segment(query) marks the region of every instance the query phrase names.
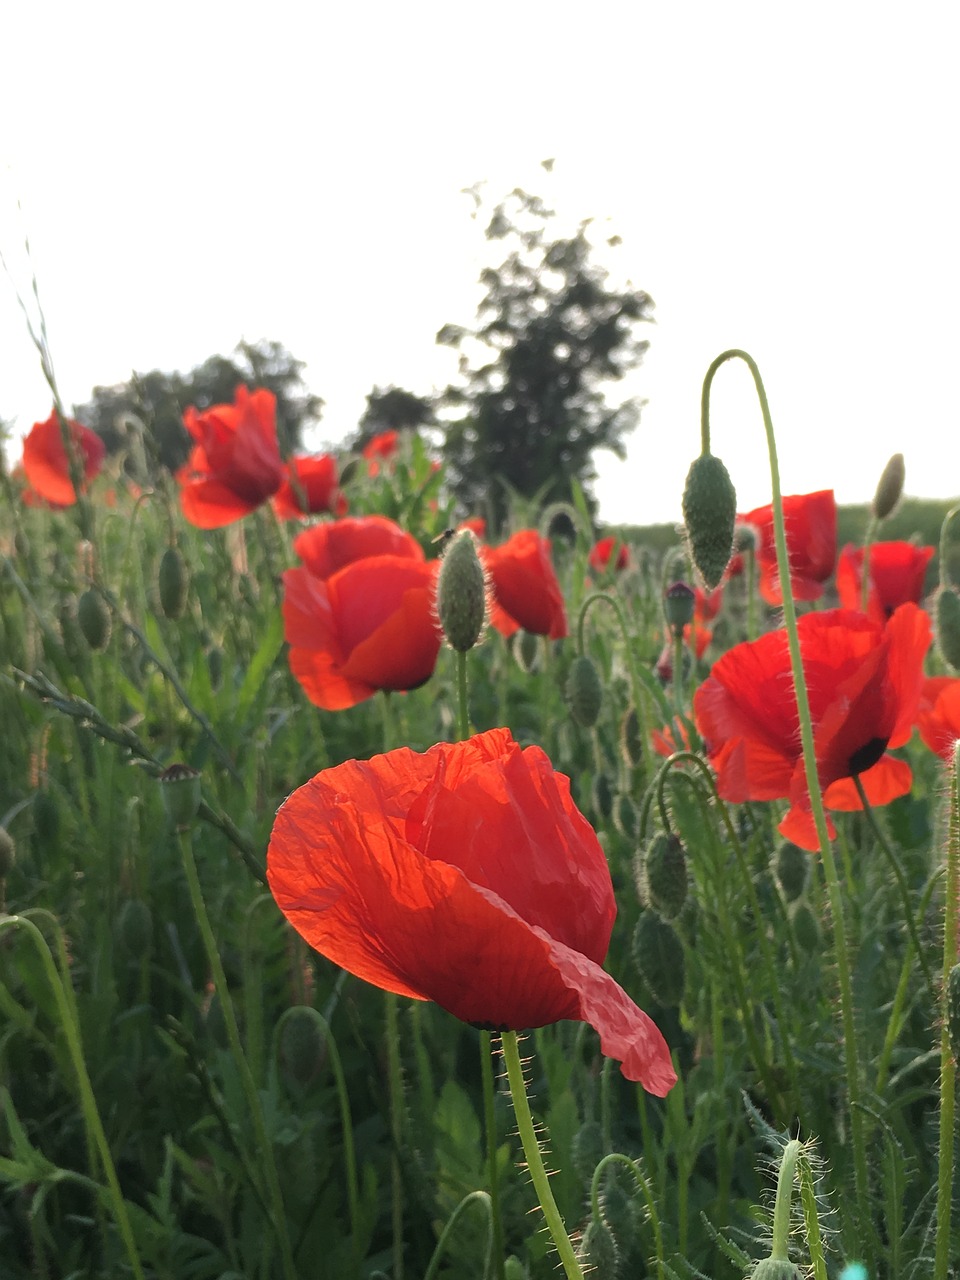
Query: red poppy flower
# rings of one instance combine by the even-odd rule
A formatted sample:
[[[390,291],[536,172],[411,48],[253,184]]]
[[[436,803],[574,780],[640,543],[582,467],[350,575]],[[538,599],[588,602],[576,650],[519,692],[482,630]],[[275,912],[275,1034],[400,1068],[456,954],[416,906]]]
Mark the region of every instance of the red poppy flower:
[[[622,1062],[623,1075],[662,1097],[676,1080],[667,1046],[653,1022],[602,968],[616,912],[609,870],[596,835],[572,801],[567,777],[554,772],[544,752],[535,746],[521,750],[508,730],[497,728],[459,744],[440,744],[421,755],[403,747],[365,762],[352,760],[320,773],[291,796],[278,813],[269,844],[267,870],[270,887],[283,913],[313,948],[353,974],[385,990],[437,1004],[464,1021],[490,1028],[519,1030],[570,1019],[588,1022],[599,1031],[602,1052]]]
[[[651,743],[657,754],[667,757],[677,752],[693,750],[687,726],[678,718],[659,729],[653,729],[651,733]]]
[[[602,572],[609,569],[616,570],[623,570],[629,565],[629,553],[627,547],[615,536],[608,536],[597,541],[589,554],[588,563],[596,572]],[[619,543],[615,563],[611,564],[614,548]]]
[[[352,562],[373,556],[388,555],[424,561],[424,553],[415,538],[390,519],[379,515],[336,520],[315,525],[299,534],[293,541],[294,550],[315,577],[325,579]]]
[[[715,619],[722,607],[723,593],[724,588],[722,584],[708,593],[698,587],[694,587],[694,622],[706,623]]]
[[[233,405],[216,405],[202,412],[191,406],[184,412],[184,423],[195,444],[187,463],[176,475],[181,487],[181,505],[186,519],[195,526],[206,529],[221,527],[249,514],[274,494],[281,485],[284,474],[276,437],[276,399],[268,389],[249,390],[241,384],[237,389]]]
[[[481,548],[481,558],[490,577],[492,592],[490,620],[492,625],[507,638],[521,628],[531,633],[558,639],[567,636],[568,630],[564,602],[552,563],[550,544],[534,530],[523,530],[513,535],[505,544],[495,548]]]
[[[391,429],[377,434],[370,439],[362,450],[362,455],[368,462],[368,473],[372,478],[379,474],[381,462],[392,460],[398,452],[399,444],[399,431]]]
[[[438,563],[382,554],[355,561],[322,580],[305,568],[292,568],[283,574],[285,593],[283,610],[291,670],[311,701],[326,710],[338,710],[353,706],[382,690],[410,690],[424,683],[433,672],[442,638],[433,609]]]
[[[910,601],[918,604],[922,599],[927,567],[934,553],[934,547],[916,545],[906,541],[872,543],[869,552],[869,574],[870,582],[867,611],[876,621],[884,622],[900,604]],[[842,607],[860,610],[862,603],[862,580],[864,549],[847,544],[841,551],[837,567],[836,585]]]
[[[783,497],[784,516],[792,593],[797,601],[813,601],[823,595],[823,583],[833,574],[837,552],[837,510],[833,490],[826,490],[808,494]],[[772,504],[738,518],[738,522],[753,525],[757,534],[757,562],[760,568],[760,595],[771,605],[782,605],[783,598],[777,565]]]
[[[338,487],[338,473],[336,459],[331,455],[325,454],[320,456],[292,458],[287,468],[284,480],[272,499],[274,508],[278,516],[284,519],[297,519],[306,514],[328,513],[340,516],[345,514],[348,508],[347,500]]]
[[[945,676],[925,679],[917,711],[917,724],[921,738],[925,745],[947,762],[952,762],[957,742],[960,737],[960,678]]]
[[[58,412],[54,410],[45,422],[34,424],[24,440],[22,465],[30,487],[37,497],[55,506],[66,507],[77,502]],[[105,454],[104,442],[95,432],[75,421],[67,419],[67,428],[71,445],[76,451],[83,475],[81,490],[85,489],[101,468]],[[23,498],[30,506],[30,499]]]
[[[910,766],[886,754],[887,749],[902,746],[910,737],[923,681],[923,659],[930,642],[930,623],[925,613],[913,604],[904,604],[883,627],[862,613],[842,609],[807,614],[799,619],[800,642],[813,726],[818,775],[827,807],[844,811],[862,807],[853,779],[857,775],[871,804],[886,804],[911,789]],[[788,839],[806,849],[816,849],[817,841],[805,776],[786,632],[782,629],[736,646],[718,660],[694,697],[694,713],[723,799],[734,801],[788,799],[791,807],[778,829]]]
[[[478,540],[482,541],[486,535],[486,520],[482,517],[472,517],[462,521],[457,528],[464,529],[468,529],[475,534]]]

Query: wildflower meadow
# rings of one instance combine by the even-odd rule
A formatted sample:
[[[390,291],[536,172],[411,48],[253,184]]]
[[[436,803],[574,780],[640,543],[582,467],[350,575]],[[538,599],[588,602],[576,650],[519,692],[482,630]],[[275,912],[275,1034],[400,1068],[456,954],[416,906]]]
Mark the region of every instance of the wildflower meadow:
[[[458,505],[428,432],[382,432],[354,455],[283,456],[271,391],[239,384],[230,403],[182,408],[191,451],[182,469],[145,475],[136,430],[117,453],[57,405],[32,428],[0,487],[0,1280],[549,1280],[693,1280],[946,1280],[960,1276],[956,1082],[960,1037],[960,673],[960,511],[902,501],[910,457],[876,458],[873,505],[838,511],[825,458],[822,491],[784,494],[765,388],[749,355],[726,351],[705,372],[700,429],[692,422],[683,527],[599,529],[577,484],[569,502],[514,502],[500,528]],[[754,430],[770,456],[771,504],[742,513],[709,418],[714,373],[732,358],[749,365],[759,396]]]

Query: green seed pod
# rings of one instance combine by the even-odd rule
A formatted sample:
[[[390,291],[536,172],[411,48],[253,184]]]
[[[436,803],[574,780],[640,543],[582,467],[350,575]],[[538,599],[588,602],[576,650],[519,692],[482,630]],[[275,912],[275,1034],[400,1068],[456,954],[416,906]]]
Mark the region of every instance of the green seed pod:
[[[6,878],[12,869],[16,859],[16,852],[14,840],[4,826],[0,826],[0,882]]]
[[[822,945],[822,936],[819,922],[814,912],[807,902],[799,899],[792,907],[791,918],[797,943],[807,954],[813,955],[820,952]]]
[[[170,546],[165,551],[161,559],[158,570],[158,591],[161,610],[166,618],[176,620],[183,614],[187,596],[187,576],[185,563],[181,554],[176,547]]]
[[[541,649],[540,638],[535,634],[522,630],[515,635],[513,645],[513,651],[519,666],[526,674],[533,674],[539,666]]]
[[[116,941],[119,949],[130,959],[139,960],[151,952],[153,928],[151,911],[147,903],[140,899],[131,899],[123,902],[117,914],[114,927]]]
[[[30,541],[23,529],[17,529],[14,538],[14,546],[17,553],[18,557],[25,560],[29,558],[30,552]]]
[[[487,612],[485,574],[478,554],[475,535],[469,529],[463,529],[448,539],[438,575],[436,601],[437,613],[444,636],[451,648],[458,652],[466,652],[477,643],[483,630]]]
[[[72,663],[85,665],[89,659],[89,648],[78,623],[77,604],[73,597],[65,597],[60,603],[58,609],[58,618],[64,651]]]
[[[758,1262],[750,1274],[749,1280],[803,1280],[803,1270],[787,1260],[779,1260],[769,1257]]]
[[[504,1280],[529,1280],[529,1272],[522,1260],[515,1255],[509,1255],[504,1262]]]
[[[692,559],[706,586],[712,590],[719,585],[732,553],[736,512],[736,496],[734,486],[724,464],[712,454],[704,453],[693,462],[687,476],[682,501],[682,509]]]
[[[611,817],[613,805],[613,785],[609,776],[605,771],[600,771],[595,775],[591,791],[592,806],[596,815],[604,821]]]
[[[783,841],[775,852],[772,860],[771,867],[785,900],[790,904],[802,897],[806,887],[810,863],[810,855],[791,842]]]
[[[896,508],[902,495],[905,478],[905,465],[903,453],[896,453],[888,461],[881,475],[873,501],[873,515],[876,520],[880,521],[890,516]]]
[[[201,777],[200,772],[183,763],[178,763],[168,767],[159,776],[158,780],[161,785],[161,796],[168,818],[177,830],[186,830],[192,825],[197,815],[201,801]]]
[[[648,904],[665,919],[672,919],[679,915],[687,899],[688,881],[686,857],[681,841],[674,834],[661,832],[654,836],[644,853],[645,898]]]
[[[581,655],[574,659],[569,670],[566,685],[566,696],[571,715],[574,721],[582,727],[589,728],[595,725],[599,717],[602,701],[602,687],[596,667],[588,655]]]
[[[960,1066],[960,963],[953,966],[948,976],[946,999],[946,1013],[948,1040],[955,1063]]]
[[[216,693],[222,687],[224,668],[224,654],[222,648],[215,645],[207,652],[207,662],[212,692]]]
[[[317,1075],[323,1063],[326,1052],[325,1036],[314,1011],[303,1005],[292,1009],[284,1018],[279,1041],[280,1064],[285,1072],[302,1087],[308,1086]]]
[[[613,821],[619,833],[628,839],[635,839],[639,830],[639,813],[636,805],[630,796],[622,793],[615,797],[613,808]]]
[[[936,594],[934,604],[934,626],[937,647],[943,660],[956,670],[960,670],[960,595],[949,587],[941,586]]]
[[[573,1167],[580,1178],[586,1183],[590,1181],[597,1166],[606,1153],[604,1149],[601,1125],[595,1120],[585,1120],[574,1135],[571,1150]]]
[[[93,589],[88,589],[80,597],[77,610],[77,621],[81,632],[90,648],[95,651],[103,650],[109,641],[111,630],[111,620],[109,611],[101,595]]]
[[[638,766],[641,762],[643,757],[643,744],[640,732],[638,716],[635,707],[629,707],[622,718],[620,728],[620,744],[621,752],[627,764],[634,767]]]
[[[664,595],[664,612],[667,625],[675,636],[682,636],[684,627],[692,622],[695,608],[695,592],[686,582],[678,581],[668,587]]]
[[[49,790],[43,789],[37,791],[34,796],[33,809],[34,830],[37,838],[41,845],[45,847],[55,844],[58,838],[60,830],[60,816],[59,805]]]
[[[682,1002],[685,984],[685,956],[682,941],[673,926],[651,910],[645,910],[639,917],[633,938],[633,956],[640,974],[653,997],[664,1007],[676,1007]]]
[[[600,1215],[612,1233],[621,1253],[629,1253],[636,1242],[639,1234],[640,1219],[636,1197],[630,1194],[624,1184],[629,1181],[624,1173],[619,1180],[609,1174],[605,1181],[606,1185],[600,1195]]]
[[[620,1253],[611,1230],[601,1219],[591,1218],[576,1248],[577,1259],[584,1272],[594,1273],[599,1277],[612,1278],[616,1276],[620,1258]]]

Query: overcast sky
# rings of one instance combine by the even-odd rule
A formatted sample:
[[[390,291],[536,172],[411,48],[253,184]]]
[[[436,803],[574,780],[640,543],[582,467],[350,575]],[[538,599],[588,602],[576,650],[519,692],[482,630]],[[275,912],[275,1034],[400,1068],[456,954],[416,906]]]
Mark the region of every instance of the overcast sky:
[[[678,519],[684,474],[699,446],[699,389],[710,359],[729,346],[745,346],[761,364],[777,429],[785,493],[833,487],[841,503],[868,500],[890,453],[905,452],[908,493],[936,498],[960,495],[955,380],[960,286],[957,56],[960,8],[949,3],[875,6],[864,3],[584,3],[222,4],[107,5],[22,6],[6,19],[0,94],[0,245],[21,290],[32,287],[21,241],[28,234],[62,394],[67,404],[86,400],[93,385],[124,381],[133,369],[187,369],[242,339],[276,338],[306,363],[309,386],[327,402],[319,444],[338,440],[355,426],[372,385],[394,383],[422,394],[455,378],[455,355],[433,343],[443,323],[471,323],[480,267],[493,260],[461,189],[485,178],[492,197],[519,185],[545,195],[571,224],[588,215],[622,237],[618,269],[656,300],[648,357],[633,383],[610,391],[647,400],[626,464],[599,454],[601,518],[639,523]],[[746,371],[729,368],[714,383],[714,449],[729,465],[742,511],[771,499],[761,421]],[[0,276],[0,413],[24,433],[51,405],[10,282]],[[555,156],[552,176],[538,165]]]

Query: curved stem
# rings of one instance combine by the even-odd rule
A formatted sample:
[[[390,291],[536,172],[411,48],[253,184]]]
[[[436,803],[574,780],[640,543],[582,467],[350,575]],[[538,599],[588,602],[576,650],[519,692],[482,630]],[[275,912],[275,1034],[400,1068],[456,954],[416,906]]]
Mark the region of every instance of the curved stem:
[[[586,618],[593,605],[600,601],[608,603],[613,609],[617,617],[623,640],[623,648],[628,670],[634,707],[637,715],[639,736],[645,752],[649,747],[644,703],[641,696],[641,681],[625,616],[619,602],[615,597],[604,592],[595,592],[585,599],[580,610],[578,622],[578,653],[582,655],[584,651],[584,639]]]

